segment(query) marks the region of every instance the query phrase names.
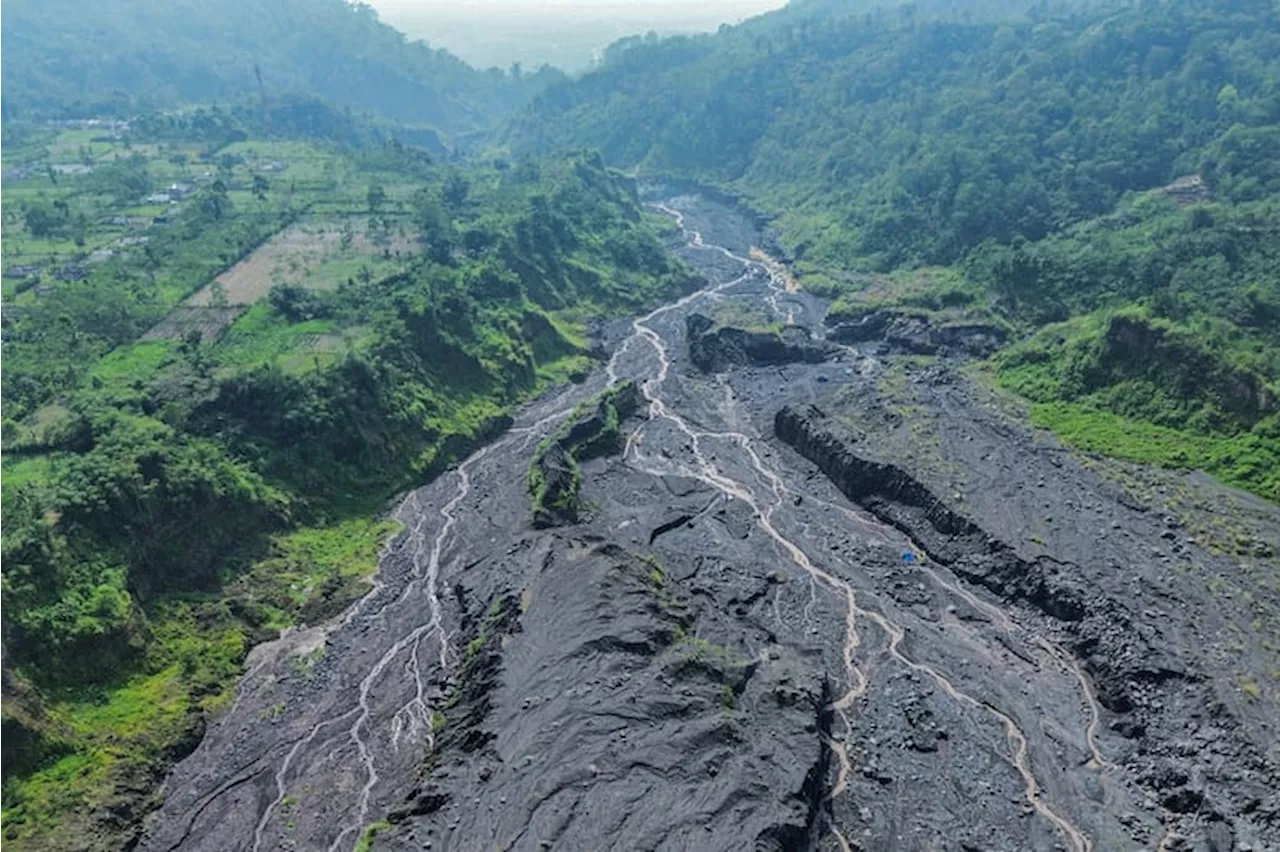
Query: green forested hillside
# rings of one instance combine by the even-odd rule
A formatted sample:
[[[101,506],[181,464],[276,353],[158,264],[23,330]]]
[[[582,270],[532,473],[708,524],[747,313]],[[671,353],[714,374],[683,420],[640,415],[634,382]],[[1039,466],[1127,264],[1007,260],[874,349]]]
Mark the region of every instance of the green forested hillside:
[[[1215,443],[1213,453],[1160,455],[1161,460],[1209,467],[1234,482],[1280,497],[1276,482],[1259,472],[1280,456],[1275,430],[1280,330],[1280,8],[1268,0],[1214,3],[1156,0],[1112,9],[1061,12],[1040,4],[1024,22],[967,23],[962,15],[922,22],[910,13],[862,17],[821,12],[846,4],[802,4],[712,36],[634,41],[616,46],[602,70],[548,90],[508,126],[506,142],[520,152],[595,146],[612,162],[655,177],[672,175],[729,190],[769,215],[808,282],[844,295],[848,310],[858,310],[861,274],[903,271],[930,265],[954,266],[955,293],[971,312],[999,315],[1023,335],[1051,323],[1088,317],[1046,338],[1076,340],[1074,345],[1027,343],[999,361],[998,380],[1041,403],[1042,422],[1064,424],[1085,444],[1136,457],[1155,458],[1149,441],[1115,441],[1115,421],[1106,421],[1107,439],[1087,440],[1081,426],[1094,414],[1128,418],[1135,435],[1155,425]],[[1144,328],[1130,346],[1109,345],[1121,334],[1112,313],[1123,308]],[[1231,383],[1231,400],[1206,387],[1209,376]],[[905,300],[922,298],[914,284],[903,289]],[[1198,358],[1192,371],[1171,365]],[[1195,356],[1175,341],[1194,341]],[[1245,435],[1251,449],[1234,451]]]
[[[335,0],[232,0],[225,2],[126,0],[86,3],[79,0],[14,0],[4,7],[6,81],[4,109],[5,119],[36,114],[85,116],[132,113],[140,109],[217,101],[272,99],[289,94],[311,94],[358,111],[406,123],[424,123],[449,134],[486,128],[560,75],[549,70],[515,77],[499,70],[477,71],[447,52],[406,40],[403,34],[380,22],[370,6]]]
[[[778,214],[800,257],[839,263],[950,262],[984,239],[1038,238],[1058,226],[1109,211],[1125,192],[1154,187],[1197,170],[1210,156],[1231,197],[1258,197],[1280,176],[1267,172],[1265,153],[1279,144],[1270,128],[1280,119],[1280,70],[1276,64],[1280,19],[1273,3],[1253,0],[1208,5],[1179,1],[1142,4],[1113,14],[1006,25],[927,24],[910,28],[855,18],[798,17],[788,26],[784,17],[764,32],[749,24],[718,35],[636,43],[595,74],[551,88],[514,122],[507,138],[519,151],[597,146],[611,162],[726,184]],[[1237,179],[1241,167],[1264,170],[1249,180]],[[1258,156],[1230,153],[1253,147]]]
[[[390,524],[380,519],[390,496],[441,470],[502,427],[509,407],[551,383],[580,378],[593,363],[582,322],[591,315],[639,309],[687,292],[695,280],[664,253],[631,188],[591,155],[456,169],[394,144],[354,154],[315,143],[264,143],[246,139],[208,156],[210,179],[126,243],[137,248],[88,268],[85,277],[6,293],[4,341],[4,832],[14,849],[119,848],[136,828],[149,790],[168,764],[192,745],[204,717],[225,700],[248,647],[284,627],[333,615],[362,593]],[[5,189],[26,204],[18,223],[6,218],[6,245],[37,243],[42,253],[58,246],[32,234],[33,209],[87,224],[82,241],[99,240],[102,209],[131,212],[138,199],[102,195],[97,180],[111,168],[130,169],[142,191],[187,157],[170,127],[168,154],[104,160],[91,174],[51,182],[43,173]],[[288,178],[262,169],[284,161]]]
[[[1029,19],[1119,6],[1124,0],[913,0],[790,0],[782,9],[745,22],[745,28],[755,35],[792,27],[805,21],[820,21],[829,26],[838,22],[878,28],[912,27],[928,23],[942,21],[968,24],[1025,21]]]

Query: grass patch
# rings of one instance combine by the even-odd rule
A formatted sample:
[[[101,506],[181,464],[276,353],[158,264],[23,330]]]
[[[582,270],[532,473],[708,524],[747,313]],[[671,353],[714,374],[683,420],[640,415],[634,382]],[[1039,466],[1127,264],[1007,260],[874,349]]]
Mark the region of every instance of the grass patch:
[[[1004,350],[991,360],[997,385],[1032,401],[1032,420],[1078,448],[1128,460],[1171,468],[1198,469],[1271,500],[1280,500],[1280,414],[1275,411],[1274,384],[1268,381],[1268,371],[1242,340],[1223,334],[1218,323],[1205,319],[1180,324],[1154,315],[1142,306],[1117,310],[1101,310],[1048,326],[1032,337]]]
[[[230,596],[270,628],[279,629],[298,623],[316,623],[339,612],[368,590],[367,578],[377,570],[377,557],[382,544],[400,528],[396,522],[365,517],[352,517],[324,527],[304,528],[276,536],[271,540],[269,556],[255,563],[249,571],[227,583]]]
[[[562,357],[546,364],[539,364],[537,368],[537,374],[540,386],[547,387],[568,382],[579,382],[589,374],[596,364],[589,356],[581,354]]]
[[[710,311],[712,319],[720,326],[736,328],[749,332],[780,334],[784,328],[781,323],[771,321],[761,308],[749,302],[738,299],[730,299],[716,303]]]
[[[236,370],[247,369],[277,361],[284,367],[297,371],[308,369],[315,359],[307,357],[308,352],[319,339],[338,333],[336,322],[328,319],[316,319],[295,323],[289,322],[265,304],[258,304],[248,310],[232,324],[221,340],[214,347],[215,357],[224,369]],[[346,347],[325,346],[315,352],[325,364],[334,357],[338,349],[357,345],[359,334],[352,336]]]
[[[575,348],[586,352],[590,347],[589,331],[583,315],[579,312],[565,310],[549,313],[548,317],[558,333]]]
[[[136,675],[117,685],[86,696],[82,690],[75,699],[52,696],[46,711],[52,725],[66,731],[76,750],[24,778],[14,777],[5,782],[3,821],[6,839],[19,844],[18,848],[68,848],[77,834],[75,815],[111,805],[118,784],[140,783],[191,730],[191,709],[209,704],[229,688],[243,651],[230,666],[218,655],[193,647],[190,657],[149,674]],[[192,676],[221,665],[224,669],[207,678]],[[169,625],[161,621],[155,625],[160,632],[171,633]],[[197,699],[196,683],[211,691]]]
[[[90,373],[90,377],[106,383],[132,382],[136,380],[145,380],[159,369],[171,355],[175,344],[169,340],[141,341],[115,349],[101,358],[94,366]]]
[[[1034,425],[1053,431],[1067,443],[1080,449],[1132,461],[1180,469],[1201,469],[1225,482],[1253,492],[1273,501],[1280,502],[1280,440],[1252,432],[1226,437],[1200,435],[1125,417],[1079,404],[1067,403],[1041,403],[1030,408]]]
[[[888,274],[865,274],[838,281],[819,274],[804,277],[805,288],[835,299],[829,311],[829,322],[856,319],[873,310],[889,309],[927,317],[935,325],[975,322],[994,324],[1007,328],[1009,323],[990,309],[987,297],[981,287],[953,268],[925,267],[911,270],[897,270]]]
[[[397,259],[389,260],[367,254],[345,253],[321,262],[304,277],[301,284],[309,289],[320,290],[334,289],[348,280],[359,280],[365,277],[376,280],[404,269],[405,263]]]
[[[532,502],[535,524],[546,526],[565,520],[576,521],[581,477],[578,462],[619,451],[622,441],[621,420],[636,410],[639,403],[639,390],[633,381],[626,381],[579,406],[559,429],[540,443],[529,465],[526,483]]]
[[[144,778],[190,735],[196,714],[215,714],[231,699],[244,657],[255,638],[266,638],[268,631],[334,614],[364,592],[383,543],[399,529],[394,521],[357,517],[324,527],[299,529],[272,539],[272,553],[228,584],[224,595],[174,597],[156,602],[146,613],[152,639],[142,672],[117,683],[50,694],[47,709],[50,726],[64,731],[76,750],[23,778],[8,779],[3,793],[5,838],[17,842],[15,848],[61,848],[71,845],[78,827],[74,815],[109,805],[117,785]],[[225,601],[233,600],[242,617],[233,616]],[[260,622],[255,628],[241,619]]]
[[[0,460],[0,481],[4,494],[4,499],[19,488],[30,483],[40,482],[46,478],[52,465],[52,457],[48,455],[37,455],[25,457],[5,455]]]
[[[353,852],[370,852],[377,834],[391,828],[391,823],[384,821],[379,821],[366,826],[363,830],[360,837],[353,848]]]
[[[103,787],[110,764],[109,756],[96,749],[87,749],[65,756],[45,769],[21,779],[13,779],[6,783],[4,791],[3,823],[7,840],[19,841],[31,838],[30,848],[41,848],[40,840],[63,813],[84,807],[91,799],[93,792]]]

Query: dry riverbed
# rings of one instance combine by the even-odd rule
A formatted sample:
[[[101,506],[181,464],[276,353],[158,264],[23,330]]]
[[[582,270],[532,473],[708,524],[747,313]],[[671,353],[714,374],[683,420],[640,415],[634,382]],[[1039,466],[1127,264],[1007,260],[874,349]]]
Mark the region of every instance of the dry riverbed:
[[[739,298],[821,338],[823,305],[750,256],[759,235],[744,217],[688,196],[665,203],[686,237],[678,252],[707,276],[706,291],[603,333],[613,359],[586,382],[533,404],[504,436],[399,505],[406,532],[389,545],[375,589],[340,619],[257,650],[233,707],[173,774],[140,848],[149,850],[388,849],[673,849],[1262,850],[1280,847],[1275,636],[1277,563],[1264,549],[1280,529],[1280,511],[1201,480],[1081,459],[1025,429],[954,362],[876,355],[877,347],[833,347],[819,363],[757,363],[723,352],[723,373],[703,373],[688,359],[689,316]],[[579,523],[535,530],[524,479],[536,447],[580,402],[629,377],[644,397],[619,453],[582,463]],[[1262,543],[1244,554],[1219,548],[1224,539]],[[1201,506],[1238,506],[1227,523]],[[768,353],[810,352],[796,345],[758,349]]]

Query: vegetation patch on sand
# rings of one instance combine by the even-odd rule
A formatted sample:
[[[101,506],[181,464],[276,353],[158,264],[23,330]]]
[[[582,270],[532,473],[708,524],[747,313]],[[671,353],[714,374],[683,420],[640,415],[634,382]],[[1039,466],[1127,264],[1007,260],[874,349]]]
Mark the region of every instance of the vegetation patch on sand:
[[[531,498],[535,526],[548,526],[576,522],[579,510],[579,493],[581,482],[579,462],[620,451],[622,447],[621,421],[636,411],[640,402],[640,390],[633,381],[627,380],[603,392],[594,399],[579,406],[559,429],[540,443],[529,465],[527,476],[527,488]]]

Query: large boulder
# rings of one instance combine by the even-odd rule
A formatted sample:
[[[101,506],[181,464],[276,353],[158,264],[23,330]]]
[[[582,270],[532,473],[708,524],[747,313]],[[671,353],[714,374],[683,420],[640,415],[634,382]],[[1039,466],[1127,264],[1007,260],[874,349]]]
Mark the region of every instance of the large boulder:
[[[875,341],[883,341],[895,352],[907,354],[933,355],[943,351],[959,351],[978,357],[986,357],[1004,344],[1007,336],[1004,330],[995,325],[973,322],[938,325],[926,314],[880,309],[849,317],[843,317],[830,328],[827,335],[830,340],[849,345]]]
[[[819,363],[827,359],[835,350],[827,344],[812,339],[806,328],[789,327],[780,331],[768,330],[748,330],[728,325],[721,325],[699,312],[687,316],[686,324],[690,356],[696,367],[707,372],[719,372],[731,366],[760,365],[774,365],[790,363]]]

